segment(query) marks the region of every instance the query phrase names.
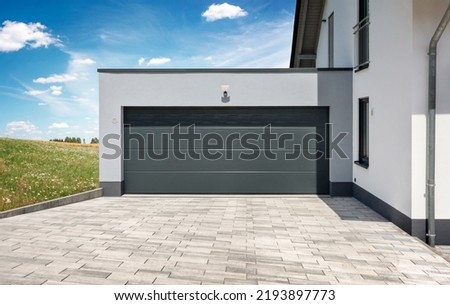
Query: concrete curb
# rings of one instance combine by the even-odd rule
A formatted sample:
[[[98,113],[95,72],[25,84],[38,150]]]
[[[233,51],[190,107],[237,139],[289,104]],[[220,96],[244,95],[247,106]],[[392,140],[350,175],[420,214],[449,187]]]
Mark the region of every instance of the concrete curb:
[[[0,219],[7,218],[15,216],[34,212],[43,210],[75,203],[95,198],[102,197],[103,193],[103,188],[99,188],[94,190],[81,193],[64,197],[35,204],[27,206],[21,207],[11,210],[0,212]]]

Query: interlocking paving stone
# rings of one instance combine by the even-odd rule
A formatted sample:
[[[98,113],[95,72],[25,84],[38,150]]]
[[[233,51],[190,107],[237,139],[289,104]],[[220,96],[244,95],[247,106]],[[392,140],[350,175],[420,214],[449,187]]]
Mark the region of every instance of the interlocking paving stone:
[[[46,271],[42,270],[44,271],[39,271],[33,272],[26,276],[27,279],[31,279],[42,280],[43,282],[52,281],[60,282],[64,280],[69,275],[61,274],[55,274],[54,272],[50,272]]]
[[[60,272],[60,274],[75,275],[76,275],[93,278],[107,278],[110,274],[111,276],[111,272],[95,270],[93,269],[88,269],[82,268],[78,269],[68,268]]]
[[[153,284],[162,285],[199,285],[201,284],[201,280],[195,279],[189,279],[169,278],[158,278],[160,277],[156,278]]]
[[[193,197],[185,196],[126,196],[118,198],[100,198],[61,207],[0,220],[0,284],[142,284],[202,284],[206,285],[219,284],[310,284],[450,284],[450,247],[431,248],[407,234],[353,198],[337,198],[306,196],[234,196],[230,197],[218,196]]]
[[[436,248],[436,252],[442,256],[445,259],[450,262],[450,246],[437,246]]]

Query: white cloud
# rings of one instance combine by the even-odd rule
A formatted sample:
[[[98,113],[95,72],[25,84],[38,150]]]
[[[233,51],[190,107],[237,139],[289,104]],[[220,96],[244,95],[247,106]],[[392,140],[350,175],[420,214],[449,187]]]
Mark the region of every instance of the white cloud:
[[[45,78],[43,77],[38,78],[33,80],[34,83],[46,84],[53,83],[63,83],[77,80],[79,78],[75,75],[71,74],[64,74],[60,75],[56,74],[54,74],[50,76]]]
[[[202,13],[202,17],[206,18],[206,22],[213,22],[219,20],[228,18],[229,19],[234,19],[247,16],[249,12],[247,12],[240,7],[239,6],[231,5],[227,3],[221,4],[214,4],[210,5],[206,11]]]
[[[139,57],[138,64],[141,66],[145,65],[150,66],[152,66],[163,65],[171,62],[171,59],[166,57],[150,58],[152,59],[147,60],[146,58],[142,57],[140,59]]]
[[[44,91],[38,90],[29,90],[24,92],[26,93],[24,94],[31,96],[35,96],[42,95],[48,93],[48,90],[42,90]]]
[[[145,58],[141,57],[138,61],[139,66],[145,65],[144,64],[146,60]]]
[[[67,129],[71,127],[66,123],[62,122],[64,123],[54,123],[47,128],[49,129]]]
[[[50,87],[51,93],[52,95],[56,96],[60,96],[62,93],[62,86],[52,86]]]
[[[84,58],[86,59],[76,59],[72,60],[73,65],[74,64],[85,65],[93,65],[97,63],[93,60],[89,58]]]
[[[54,114],[59,115],[70,116],[74,114],[74,110],[72,106],[72,102],[66,98],[59,96],[62,92],[63,86],[51,86],[46,90],[36,90],[24,84],[21,85],[25,88],[25,95],[32,96],[33,100],[38,102],[38,106],[48,106],[50,111]]]
[[[29,121],[11,121],[13,122],[9,122],[6,126],[6,132],[5,132],[7,135],[22,134],[24,133],[29,135],[34,134],[39,134],[43,133],[39,130],[39,128]]]
[[[0,52],[11,52],[18,51],[27,46],[32,48],[47,47],[50,45],[60,45],[60,41],[45,30],[48,28],[40,23],[30,23],[26,24],[22,22],[11,21],[7,20],[2,23],[3,27],[0,27]]]
[[[163,65],[168,63],[172,61],[170,60],[172,59],[164,57],[161,57],[157,58],[152,58],[147,62],[147,66]]]
[[[37,90],[31,89],[25,92],[26,95],[37,97],[38,96],[44,95],[49,93],[55,96],[60,96],[62,93],[63,86],[51,86],[49,89],[45,90]]]

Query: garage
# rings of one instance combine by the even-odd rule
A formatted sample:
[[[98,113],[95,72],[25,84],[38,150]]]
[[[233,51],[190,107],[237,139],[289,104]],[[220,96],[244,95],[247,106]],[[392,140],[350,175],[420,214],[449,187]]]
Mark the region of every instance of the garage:
[[[329,121],[329,107],[123,107],[124,193],[129,194],[329,194],[329,161],[326,154],[327,140],[326,125]]]

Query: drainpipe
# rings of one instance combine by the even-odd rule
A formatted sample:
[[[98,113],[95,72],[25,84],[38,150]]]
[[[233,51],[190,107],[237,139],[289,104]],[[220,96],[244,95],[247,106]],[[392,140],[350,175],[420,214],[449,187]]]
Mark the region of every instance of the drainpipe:
[[[427,131],[427,150],[426,179],[426,195],[427,217],[427,242],[431,247],[435,246],[436,233],[435,222],[435,151],[436,115],[436,90],[437,68],[437,46],[440,39],[450,21],[450,4],[445,14],[431,40],[429,48],[429,81]]]

